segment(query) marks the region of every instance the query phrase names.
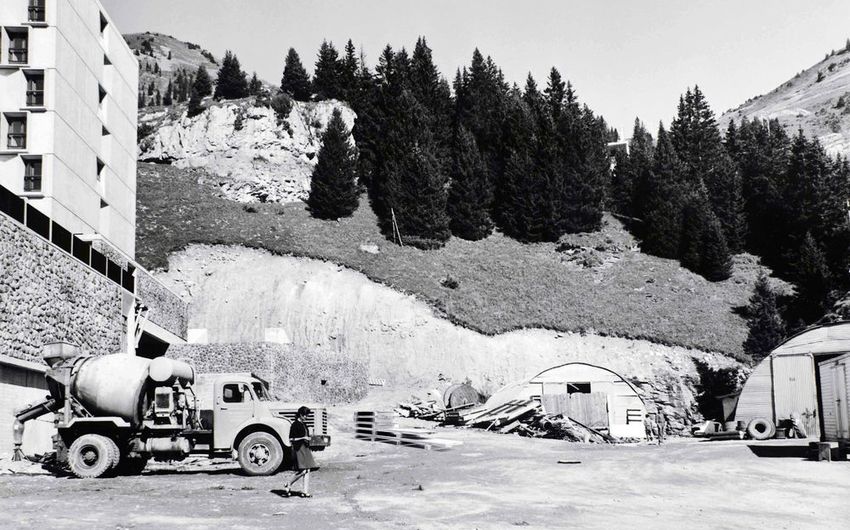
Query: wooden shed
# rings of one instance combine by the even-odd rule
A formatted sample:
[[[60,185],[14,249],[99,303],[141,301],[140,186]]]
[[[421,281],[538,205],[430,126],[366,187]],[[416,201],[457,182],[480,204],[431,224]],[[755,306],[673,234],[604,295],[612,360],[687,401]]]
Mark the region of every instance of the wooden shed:
[[[739,397],[735,415],[736,421],[742,421],[746,424],[757,418],[767,419],[780,429],[789,426],[792,415],[799,415],[809,437],[829,440],[848,439],[847,367],[850,351],[850,322],[840,322],[810,328],[792,337],[781,344],[756,366],[745,384]]]
[[[635,388],[618,374],[606,368],[581,362],[573,362],[547,369],[526,381],[509,385],[492,396],[486,404],[495,405],[515,399],[538,399],[547,413],[563,414],[597,430],[608,432],[612,436],[620,438],[645,438],[644,419],[646,415],[646,408]]]

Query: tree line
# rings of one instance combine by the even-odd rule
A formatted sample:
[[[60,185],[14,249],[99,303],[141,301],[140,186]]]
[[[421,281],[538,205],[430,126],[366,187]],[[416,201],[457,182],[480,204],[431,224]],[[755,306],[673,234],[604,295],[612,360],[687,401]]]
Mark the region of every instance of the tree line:
[[[372,72],[349,40],[341,55],[331,42],[322,43],[311,80],[295,49],[288,50],[280,89],[296,100],[339,99],[349,102],[358,117],[352,132],[357,146],[356,177],[346,185],[364,187],[384,233],[391,239],[423,248],[439,248],[452,236],[475,240],[487,237],[496,226],[507,235],[523,242],[555,241],[564,233],[596,230],[600,226],[609,170],[606,142],[616,133],[607,127],[605,120],[580,103],[572,86],[553,67],[542,91],[530,74],[523,88],[508,83],[494,60],[475,49],[470,64],[457,71],[451,85],[434,64],[432,51],[424,38],[418,39],[412,51],[384,47]],[[338,209],[339,217],[352,214],[351,207]]]

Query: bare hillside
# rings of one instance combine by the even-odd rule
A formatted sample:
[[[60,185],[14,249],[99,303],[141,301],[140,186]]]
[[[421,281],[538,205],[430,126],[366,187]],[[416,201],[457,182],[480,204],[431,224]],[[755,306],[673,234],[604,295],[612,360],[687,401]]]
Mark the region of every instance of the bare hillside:
[[[157,33],[145,32],[146,33],[127,34],[123,36],[130,47],[134,52],[140,64],[139,88],[141,94],[145,97],[146,105],[154,103],[155,90],[159,90],[161,96],[164,96],[170,82],[175,82],[180,71],[191,80],[199,66],[203,65],[214,81],[219,67],[219,60],[206,50],[197,44],[181,41],[171,36]]]
[[[426,251],[390,244],[378,231],[375,216],[365,199],[353,217],[336,222],[312,219],[302,203],[280,204],[266,203],[242,204],[224,198],[215,178],[204,172],[164,165],[140,164],[138,180],[137,259],[148,268],[166,268],[169,254],[195,243],[237,245],[266,249],[276,254],[311,257],[330,261],[364,273],[371,279],[425,300],[446,318],[489,335],[532,327],[633,338],[724,353],[744,359],[740,346],[746,335],[746,324],[735,308],[746,304],[760,266],[752,256],[736,256],[733,276],[724,282],[712,283],[680,267],[678,262],[643,254],[618,221],[608,216],[601,232],[567,236],[559,243],[522,244],[497,233],[482,241],[471,242],[453,238],[442,250]]]
[[[829,56],[798,74],[770,92],[752,99],[722,115],[719,121],[724,129],[731,120],[739,121],[743,118],[752,119],[777,119],[785,127],[789,134],[794,134],[801,128],[807,136],[819,138],[829,153],[847,156],[850,152],[850,51],[846,48]]]

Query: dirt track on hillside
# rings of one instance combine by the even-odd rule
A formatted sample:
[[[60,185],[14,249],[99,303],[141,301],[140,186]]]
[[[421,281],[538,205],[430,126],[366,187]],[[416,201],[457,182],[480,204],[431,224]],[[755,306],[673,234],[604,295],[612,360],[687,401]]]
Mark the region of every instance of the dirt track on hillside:
[[[316,456],[322,469],[313,475],[313,499],[282,498],[276,494],[286,476],[248,477],[237,474],[234,464],[179,466],[158,464],[139,477],[87,480],[41,476],[0,476],[0,528],[155,528],[180,525],[196,528],[375,528],[400,527],[429,528],[560,527],[601,528],[843,528],[850,517],[845,491],[850,487],[850,462],[816,463],[795,456],[761,457],[755,453],[793,454],[802,443],[703,442],[696,440],[676,440],[664,445],[604,446],[578,444],[450,428],[440,430],[439,437],[463,441],[463,445],[441,453],[353,440],[349,421],[351,409],[334,410],[334,446]],[[580,460],[581,464],[559,465],[558,459]]]

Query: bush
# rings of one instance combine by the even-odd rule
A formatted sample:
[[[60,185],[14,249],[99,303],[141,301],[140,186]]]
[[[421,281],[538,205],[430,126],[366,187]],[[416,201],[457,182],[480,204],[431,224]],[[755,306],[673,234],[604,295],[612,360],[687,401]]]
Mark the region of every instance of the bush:
[[[137,131],[137,139],[140,140],[149,136],[155,131],[155,128],[151,125],[147,123],[143,123],[138,126]]]
[[[274,111],[277,117],[278,125],[282,125],[284,123],[288,123],[287,119],[292,109],[292,99],[284,93],[278,92],[275,96],[271,98],[270,106]]]

